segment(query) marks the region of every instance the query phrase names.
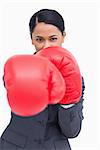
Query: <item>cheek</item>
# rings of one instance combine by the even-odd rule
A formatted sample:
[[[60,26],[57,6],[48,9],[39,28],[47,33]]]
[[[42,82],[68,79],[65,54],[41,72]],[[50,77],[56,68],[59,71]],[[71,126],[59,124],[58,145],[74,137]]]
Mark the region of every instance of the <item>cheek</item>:
[[[37,51],[41,49],[42,49],[43,46],[44,45],[35,41],[32,41],[32,43]]]
[[[63,40],[61,39],[56,42],[55,43],[56,46],[61,46],[63,42]]]

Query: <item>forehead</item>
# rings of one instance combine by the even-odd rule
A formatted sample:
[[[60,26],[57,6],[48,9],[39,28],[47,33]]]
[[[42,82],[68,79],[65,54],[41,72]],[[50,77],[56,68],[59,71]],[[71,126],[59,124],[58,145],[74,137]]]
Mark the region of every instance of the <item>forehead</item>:
[[[42,22],[40,23],[38,23],[34,29],[33,34],[34,34],[38,36],[42,36],[49,35],[47,36],[57,35],[61,34],[61,31],[55,26],[50,24],[46,24]]]

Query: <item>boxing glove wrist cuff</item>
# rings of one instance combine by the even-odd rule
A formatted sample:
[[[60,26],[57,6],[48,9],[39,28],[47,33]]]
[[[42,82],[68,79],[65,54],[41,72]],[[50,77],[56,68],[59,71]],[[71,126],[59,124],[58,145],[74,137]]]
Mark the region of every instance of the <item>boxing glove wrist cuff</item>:
[[[59,105],[62,107],[66,109],[67,109],[75,105],[76,104],[70,104],[68,105]]]

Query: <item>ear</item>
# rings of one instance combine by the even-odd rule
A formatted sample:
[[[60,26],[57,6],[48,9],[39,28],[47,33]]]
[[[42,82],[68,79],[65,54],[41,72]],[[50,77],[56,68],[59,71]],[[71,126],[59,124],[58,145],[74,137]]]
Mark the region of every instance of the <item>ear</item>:
[[[33,33],[31,37],[32,45],[34,45]]]
[[[63,36],[65,39],[66,33],[66,32],[63,32]]]
[[[64,43],[65,35],[66,37],[66,32],[63,32],[63,36],[62,43]]]
[[[32,45],[34,45],[34,40],[32,40]]]

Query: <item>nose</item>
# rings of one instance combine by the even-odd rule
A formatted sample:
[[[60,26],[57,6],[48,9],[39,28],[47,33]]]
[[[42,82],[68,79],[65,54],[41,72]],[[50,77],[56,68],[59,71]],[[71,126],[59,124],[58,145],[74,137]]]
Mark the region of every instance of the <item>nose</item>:
[[[43,48],[46,48],[51,46],[51,43],[49,41],[45,41]]]

